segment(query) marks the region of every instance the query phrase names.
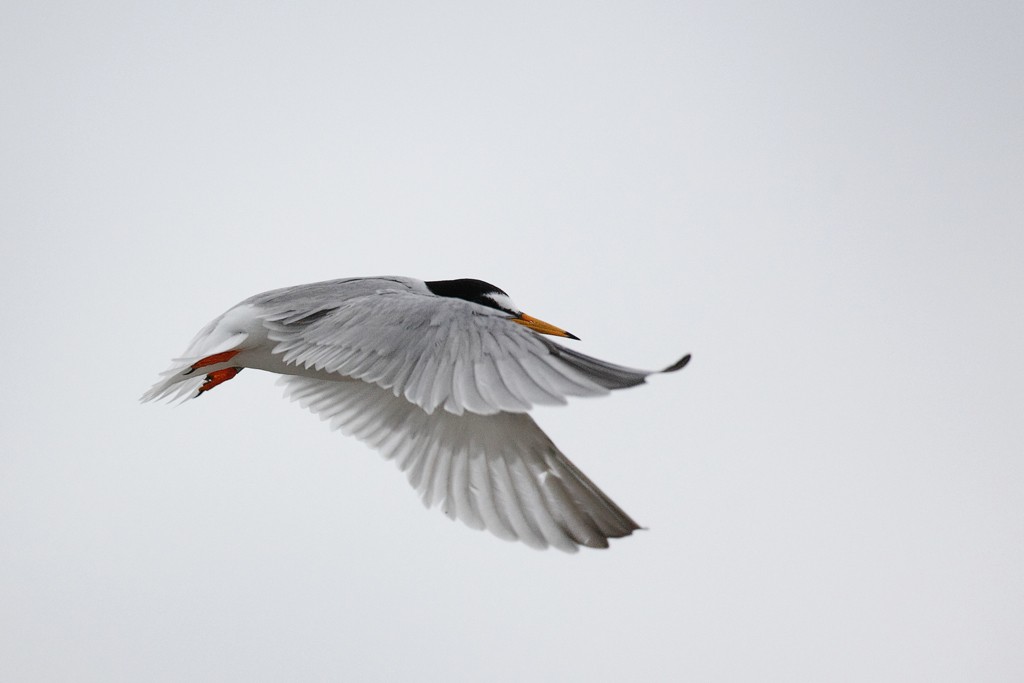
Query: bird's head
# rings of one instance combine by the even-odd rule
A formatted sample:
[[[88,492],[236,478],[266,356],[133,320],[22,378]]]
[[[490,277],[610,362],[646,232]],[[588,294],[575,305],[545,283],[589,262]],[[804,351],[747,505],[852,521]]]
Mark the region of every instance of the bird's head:
[[[492,284],[476,279],[463,278],[452,280],[430,281],[425,282],[428,289],[437,296],[458,298],[505,312],[510,316],[511,320],[539,333],[578,340],[576,336],[562,329],[524,313],[517,307],[507,293]]]

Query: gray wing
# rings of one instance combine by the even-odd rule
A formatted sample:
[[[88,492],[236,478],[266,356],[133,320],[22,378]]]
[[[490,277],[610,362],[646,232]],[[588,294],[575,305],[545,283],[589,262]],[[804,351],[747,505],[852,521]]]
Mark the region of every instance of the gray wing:
[[[457,415],[444,411],[428,412],[380,387],[360,381],[332,381],[286,375],[279,381],[287,387],[285,394],[348,435],[354,435],[396,462],[429,508],[439,504],[446,514],[476,529],[486,529],[505,540],[520,540],[535,548],[555,547],[573,553],[579,545],[607,548],[609,538],[627,536],[639,526],[589,480],[555,446],[527,414],[507,413],[486,416],[469,413]]]
[[[507,314],[463,300],[421,294],[404,288],[386,288],[339,300],[328,296],[260,303],[274,354],[280,354],[286,363],[362,380],[393,392],[432,414],[438,407],[458,416],[466,412],[489,415],[501,412],[523,413],[536,404],[564,404],[567,396],[591,396],[642,383],[651,372],[608,363],[565,348],[511,321]],[[688,357],[661,372],[680,369]]]

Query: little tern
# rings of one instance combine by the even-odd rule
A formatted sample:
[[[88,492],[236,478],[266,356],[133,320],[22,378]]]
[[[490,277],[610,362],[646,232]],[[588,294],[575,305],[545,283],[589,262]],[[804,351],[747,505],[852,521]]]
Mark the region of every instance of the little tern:
[[[635,370],[593,358],[551,341],[547,336],[578,339],[567,331],[523,313],[503,290],[477,279],[426,281],[405,277],[365,277],[333,280],[278,289],[252,296],[206,325],[141,400],[198,398],[249,367],[280,374],[287,396],[342,431],[363,441],[399,466],[428,507],[439,505],[448,516],[507,540],[519,540],[534,548],[553,547],[573,553],[581,546],[606,548],[609,539],[627,536],[640,527],[564,456],[527,413],[536,404],[565,404],[568,396],[594,396],[643,383],[648,375],[679,370],[691,359],[689,354],[660,371]]]

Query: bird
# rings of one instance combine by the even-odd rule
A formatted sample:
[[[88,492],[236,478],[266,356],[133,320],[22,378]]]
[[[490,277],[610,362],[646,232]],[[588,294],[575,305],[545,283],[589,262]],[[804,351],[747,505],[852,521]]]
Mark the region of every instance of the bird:
[[[580,338],[521,311],[506,292],[482,280],[469,278],[428,281],[398,276],[345,278],[275,289],[247,298],[206,325],[140,401],[199,399],[246,368],[278,373],[286,396],[345,434],[359,439],[399,466],[428,508],[439,507],[451,518],[534,548],[575,552],[581,547],[608,548],[610,539],[628,536],[641,527],[590,480],[552,442],[527,412],[536,405],[566,404],[568,397],[599,395],[644,383],[648,375],[678,371],[690,361],[690,353],[658,372],[633,369],[590,357],[552,340]]]

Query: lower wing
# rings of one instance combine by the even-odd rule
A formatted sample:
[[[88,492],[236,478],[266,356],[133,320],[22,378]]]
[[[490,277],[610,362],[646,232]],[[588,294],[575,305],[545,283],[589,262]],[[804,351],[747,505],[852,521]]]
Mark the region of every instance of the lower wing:
[[[506,540],[519,540],[537,549],[551,546],[573,553],[580,546],[607,548],[609,538],[627,536],[640,527],[560,452],[529,415],[523,413],[471,414],[455,415],[441,409],[430,414],[391,391],[358,380],[334,381],[284,375],[279,382],[287,387],[286,395],[346,434],[353,435],[396,462],[429,508],[440,504],[444,513],[476,529],[485,529]]]

